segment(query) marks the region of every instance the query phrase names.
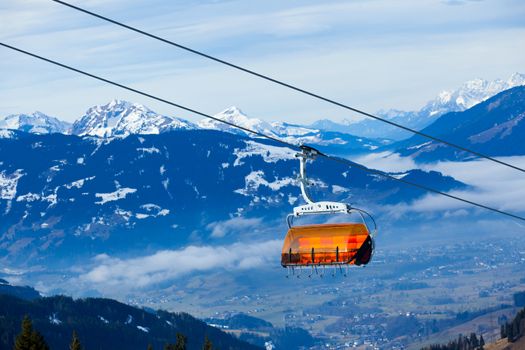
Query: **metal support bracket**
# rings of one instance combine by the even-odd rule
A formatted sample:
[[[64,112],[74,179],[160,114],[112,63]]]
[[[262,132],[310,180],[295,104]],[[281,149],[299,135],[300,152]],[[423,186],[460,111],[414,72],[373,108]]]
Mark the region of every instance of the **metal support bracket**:
[[[302,151],[301,153],[297,153],[296,156],[300,161],[300,174],[299,179],[301,190],[302,195],[305,201],[309,204],[315,204],[315,201],[311,199],[311,196],[308,187],[311,185],[308,180],[306,174],[306,164],[309,159],[311,160],[315,159],[318,155],[322,155],[321,152],[309,146],[301,145],[300,147]],[[295,208],[294,211],[295,214]]]

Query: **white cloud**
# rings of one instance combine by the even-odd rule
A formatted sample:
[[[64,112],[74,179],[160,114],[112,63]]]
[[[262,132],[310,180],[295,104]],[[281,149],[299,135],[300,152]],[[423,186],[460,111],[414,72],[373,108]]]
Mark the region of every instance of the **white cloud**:
[[[89,287],[103,291],[112,290],[116,287],[127,289],[132,289],[149,287],[159,283],[170,281],[189,273],[210,271],[219,269],[234,270],[250,269],[269,264],[275,264],[280,253],[281,241],[276,240],[254,243],[236,243],[231,245],[214,247],[210,246],[189,246],[180,250],[162,250],[151,255],[127,259],[123,259],[112,257],[106,254],[100,254],[93,259],[94,266],[87,272],[81,275],[77,280]]]
[[[500,165],[487,160],[479,160],[470,162],[440,162],[428,168],[432,169],[454,177],[458,180],[475,187],[471,190],[458,192],[457,194],[471,200],[503,210],[510,211],[517,213],[524,213],[525,203],[525,178],[517,171]],[[521,167],[525,167],[525,157],[501,157],[500,159],[504,161]],[[430,199],[429,197],[427,205],[431,207],[443,202],[442,200]]]
[[[370,168],[377,169],[389,172],[403,172],[409,170],[418,168],[418,165],[414,162],[412,158],[408,157],[401,157],[398,153],[384,152],[378,153],[371,153],[367,155],[359,157],[354,160],[357,163],[365,165]]]
[[[207,229],[211,230],[211,237],[216,238],[221,238],[232,232],[247,231],[252,231],[258,227],[260,227],[262,223],[262,218],[251,218],[235,217],[225,221],[221,221],[213,222],[207,225]]]
[[[439,162],[435,164],[419,165],[424,170],[434,170],[453,177],[457,180],[472,186],[466,190],[455,190],[448,193],[456,196],[501,210],[508,211],[515,214],[523,215],[525,206],[525,178],[517,171],[486,160],[478,160],[466,162]],[[403,203],[385,208],[393,214],[398,216],[404,213],[413,212],[431,213],[437,211],[443,211],[449,213],[446,215],[462,215],[463,211],[456,211],[462,209],[472,209],[472,205],[439,195],[430,194],[409,204]],[[399,162],[399,168],[395,162],[390,165],[387,161],[372,159],[369,164],[382,165],[383,169],[389,171],[407,166],[411,162],[402,157],[394,156]],[[502,161],[522,167],[525,167],[525,157],[497,157]]]

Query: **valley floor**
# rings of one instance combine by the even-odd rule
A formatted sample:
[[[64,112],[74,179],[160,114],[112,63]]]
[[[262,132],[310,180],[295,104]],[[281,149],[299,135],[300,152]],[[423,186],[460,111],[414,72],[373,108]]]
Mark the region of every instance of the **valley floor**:
[[[477,242],[466,241],[399,250],[378,252],[373,264],[365,268],[352,269],[348,277],[326,275],[309,278],[305,274],[300,278],[286,279],[284,271],[273,271],[243,279],[244,283],[239,285],[239,280],[230,277],[222,281],[240,286],[236,292],[221,290],[219,294],[211,281],[201,277],[188,281],[195,287],[182,293],[179,288],[176,299],[166,291],[158,295],[164,306],[174,310],[183,310],[202,317],[227,315],[232,313],[241,312],[270,321],[275,325],[302,327],[334,349],[346,346],[360,346],[365,344],[382,349],[415,349],[428,343],[443,343],[460,335],[475,332],[483,335],[487,342],[497,340],[501,321],[505,319],[511,319],[516,310],[513,306],[512,293],[525,289],[524,261],[525,243],[517,239],[512,247],[502,241],[497,243],[492,240],[482,240]],[[265,284],[256,286],[262,278]],[[159,306],[155,301],[150,306]]]

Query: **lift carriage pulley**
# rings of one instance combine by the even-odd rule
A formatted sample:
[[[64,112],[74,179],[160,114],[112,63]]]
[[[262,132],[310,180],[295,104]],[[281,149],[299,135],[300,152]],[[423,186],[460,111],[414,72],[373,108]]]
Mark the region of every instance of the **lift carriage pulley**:
[[[301,146],[301,152],[296,155],[300,162],[300,172],[299,179],[302,196],[306,204],[294,208],[292,213],[287,218],[289,229],[285,238],[282,250],[281,263],[283,267],[291,269],[293,273],[296,268],[310,267],[312,271],[319,274],[318,268],[337,267],[342,273],[342,268],[351,265],[365,265],[369,263],[373,255],[374,239],[377,229],[376,224],[372,216],[365,211],[345,203],[326,201],[313,201],[308,188],[313,185],[306,176],[306,165],[309,160],[313,160],[322,153],[317,150],[307,146]],[[310,215],[335,215],[344,214],[350,216],[357,214],[360,222],[331,223],[297,226],[293,224],[294,218]],[[370,231],[366,218],[374,224],[374,230]]]

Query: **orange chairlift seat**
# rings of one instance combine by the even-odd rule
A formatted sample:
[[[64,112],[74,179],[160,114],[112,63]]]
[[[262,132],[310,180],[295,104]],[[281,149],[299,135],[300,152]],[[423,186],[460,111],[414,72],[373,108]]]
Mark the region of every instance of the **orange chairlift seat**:
[[[364,211],[344,203],[332,202],[316,202],[312,201],[307,188],[310,184],[306,178],[306,161],[320,154],[318,150],[305,146],[301,146],[303,152],[298,154],[301,163],[300,176],[301,192],[307,204],[294,208],[294,212],[288,216],[288,223],[289,229],[284,241],[281,257],[281,265],[286,268],[290,268],[310,266],[322,266],[365,265],[370,262],[373,254],[374,244],[373,237],[377,231],[373,217]],[[361,222],[352,222],[293,226],[293,218],[307,215],[332,215],[341,213],[351,215],[356,212]],[[365,214],[373,223],[375,229],[371,232],[365,219]]]

